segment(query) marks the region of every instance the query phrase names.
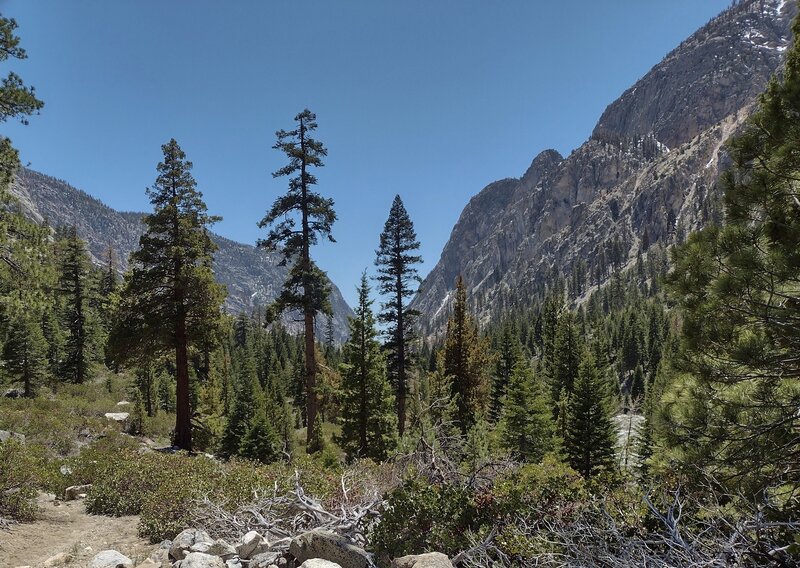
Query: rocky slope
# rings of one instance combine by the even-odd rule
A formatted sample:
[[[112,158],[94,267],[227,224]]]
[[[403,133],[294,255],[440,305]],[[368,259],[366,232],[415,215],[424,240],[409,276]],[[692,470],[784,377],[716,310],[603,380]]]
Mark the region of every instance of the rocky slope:
[[[574,265],[585,265],[588,279],[615,240],[622,245],[623,262],[657,242],[669,244],[707,223],[714,214],[715,183],[725,162],[723,142],[743,124],[771,76],[779,69],[790,38],[790,23],[797,11],[796,3],[782,0],[745,0],[738,2],[691,36],[606,109],[589,139],[566,158],[551,149],[539,154],[522,177],[493,182],[472,198],[463,211],[436,266],[422,284],[413,306],[426,315],[422,325],[429,334],[442,331],[456,277],[461,274],[470,288],[473,307],[484,322],[504,306],[524,304],[554,274],[569,274]]]
[[[12,187],[12,192],[19,200],[26,213],[32,218],[55,227],[75,225],[80,236],[87,241],[89,250],[95,262],[100,263],[108,247],[112,247],[123,271],[126,267],[129,254],[138,247],[138,240],[144,228],[141,221],[143,212],[117,212],[91,196],[60,180],[23,167]],[[278,266],[279,257],[249,245],[232,241],[218,235],[212,235],[219,248],[215,255],[215,273],[218,281],[228,287],[226,307],[230,312],[251,311],[257,306],[264,306],[275,298],[287,274],[287,268]],[[331,300],[334,310],[334,329],[337,340],[343,340],[347,333],[347,318],[353,313],[334,284]],[[295,318],[289,313],[283,318],[288,326],[296,328]]]

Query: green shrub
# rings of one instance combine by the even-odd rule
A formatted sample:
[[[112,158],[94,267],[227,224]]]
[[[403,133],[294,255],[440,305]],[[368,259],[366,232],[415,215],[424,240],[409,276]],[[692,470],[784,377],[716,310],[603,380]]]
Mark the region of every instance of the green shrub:
[[[476,503],[474,494],[452,485],[435,485],[419,479],[410,479],[389,494],[387,504],[379,523],[372,532],[371,539],[374,550],[382,560],[405,555],[436,551],[451,555],[468,546],[466,538],[469,531],[478,532],[484,520]]]
[[[35,474],[36,466],[35,461],[27,451],[25,445],[15,440],[11,439],[4,443],[0,443],[0,518],[21,521],[34,521],[37,511],[37,507],[34,500],[36,496],[35,483]]]

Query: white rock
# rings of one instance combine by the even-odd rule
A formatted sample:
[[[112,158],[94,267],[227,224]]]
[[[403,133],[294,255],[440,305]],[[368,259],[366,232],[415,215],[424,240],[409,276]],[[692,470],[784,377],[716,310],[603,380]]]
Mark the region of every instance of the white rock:
[[[176,560],[182,560],[194,545],[201,543],[213,544],[213,539],[204,531],[196,529],[186,529],[176,536],[172,542],[169,551],[169,555]]]
[[[125,400],[122,400],[116,404],[116,406],[121,407],[130,405],[130,402]]]
[[[88,568],[133,568],[134,565],[132,560],[119,552],[114,550],[106,550],[98,553],[88,564]]]
[[[371,568],[374,564],[372,556],[362,549],[352,544],[346,539],[328,531],[314,530],[301,534],[290,541],[289,552],[300,563],[310,559],[324,559],[338,564],[343,568]]]
[[[66,488],[64,496],[64,500],[67,501],[74,500],[86,495],[86,494],[92,486],[91,484],[87,484],[83,485],[79,485],[71,486]]]
[[[236,548],[223,539],[218,539],[211,544],[204,552],[211,555],[218,556],[226,560],[231,558],[237,555],[237,551]]]
[[[309,559],[302,563],[299,568],[343,568],[338,564],[327,560],[321,559]]]
[[[281,556],[281,553],[276,551],[269,551],[255,554],[250,558],[249,568],[268,568],[273,565],[277,565],[278,560]]]
[[[175,563],[174,568],[226,568],[224,561],[219,557],[197,552],[191,552],[185,556],[185,558]]]
[[[260,553],[265,552],[269,549],[269,544],[265,538],[256,531],[250,531],[243,536],[236,548],[236,552],[240,558],[246,560]]]
[[[453,568],[453,564],[447,556],[441,553],[435,552],[417,555],[410,555],[394,559],[391,564],[391,568]]]
[[[126,422],[129,417],[129,413],[123,412],[117,413],[105,413],[105,418],[117,422]]]
[[[62,552],[51,557],[44,561],[43,565],[42,563],[43,568],[52,568],[64,565],[72,560],[72,556],[66,552]]]

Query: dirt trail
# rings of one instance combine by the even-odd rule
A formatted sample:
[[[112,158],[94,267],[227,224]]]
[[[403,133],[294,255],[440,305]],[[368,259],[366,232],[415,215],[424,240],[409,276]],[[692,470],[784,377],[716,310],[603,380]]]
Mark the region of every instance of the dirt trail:
[[[0,567],[14,568],[19,566],[42,567],[47,560],[61,553],[65,553],[69,557],[49,565],[53,568],[67,567],[74,568],[84,568],[95,554],[102,550],[111,549],[117,550],[132,559],[136,565],[145,560],[156,547],[137,535],[138,516],[116,518],[90,515],[86,513],[83,501],[55,502],[41,497],[39,501],[41,516],[36,522],[14,525],[8,530],[0,530]]]

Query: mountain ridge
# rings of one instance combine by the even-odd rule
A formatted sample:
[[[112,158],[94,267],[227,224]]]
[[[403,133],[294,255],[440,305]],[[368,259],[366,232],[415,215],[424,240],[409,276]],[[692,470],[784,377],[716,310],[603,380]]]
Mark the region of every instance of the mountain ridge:
[[[655,243],[668,245],[679,241],[687,232],[705,226],[716,214],[717,178],[726,161],[723,142],[741,127],[770,78],[778,71],[791,36],[790,23],[797,10],[796,4],[780,0],[744,0],[731,6],[676,47],[605,109],[588,139],[565,158],[552,149],[538,153],[523,176],[492,182],[471,198],[463,210],[438,261],[423,282],[412,306],[427,316],[420,322],[425,335],[436,336],[443,331],[457,274],[463,276],[471,293],[471,306],[483,324],[512,306],[525,306],[557,273],[564,275],[585,265],[584,280],[590,285],[611,244],[619,242],[625,262]]]
[[[74,225],[80,237],[87,241],[89,254],[95,264],[100,264],[108,247],[112,247],[117,258],[120,272],[124,272],[130,253],[137,249],[139,237],[144,231],[142,220],[146,212],[116,211],[95,197],[61,179],[26,168],[21,168],[11,186],[11,193],[15,196],[26,215],[40,223],[46,222],[55,228]],[[215,277],[229,289],[224,308],[231,313],[249,312],[275,299],[289,269],[279,265],[280,257],[276,254],[212,233],[212,238],[219,247],[214,259]],[[347,318],[352,316],[352,311],[333,282],[331,300],[334,313],[334,334],[337,341],[343,341],[347,336]],[[283,323],[294,331],[300,331],[299,326],[291,314],[284,314]],[[324,329],[326,321],[317,323],[320,331]]]

